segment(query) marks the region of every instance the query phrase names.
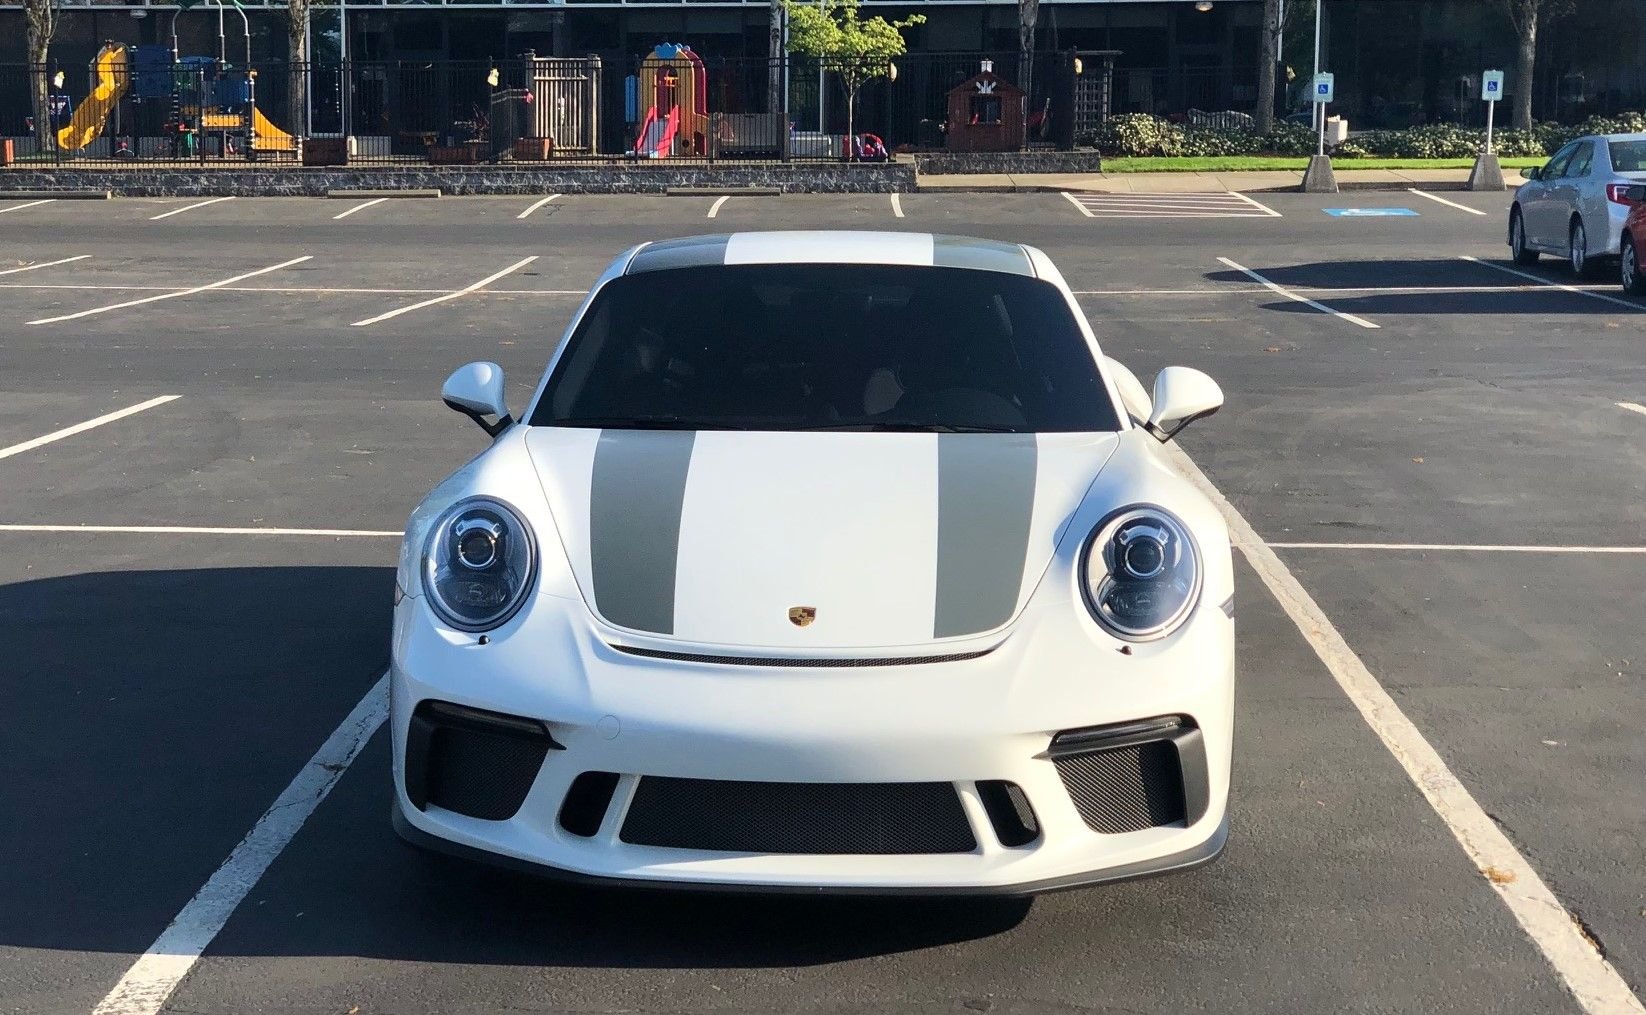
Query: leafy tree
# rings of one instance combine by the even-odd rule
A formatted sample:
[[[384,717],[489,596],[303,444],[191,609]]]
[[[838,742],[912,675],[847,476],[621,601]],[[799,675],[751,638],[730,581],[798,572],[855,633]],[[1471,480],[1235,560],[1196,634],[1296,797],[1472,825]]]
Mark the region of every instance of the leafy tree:
[[[1499,0],[1499,5],[1503,8],[1515,30],[1518,38],[1516,75],[1514,85],[1513,127],[1528,130],[1532,125],[1532,100],[1538,36],[1540,28],[1571,10],[1574,0]]]
[[[837,73],[847,97],[847,139],[849,158],[855,159],[855,105],[858,93],[863,84],[876,77],[896,76],[892,60],[908,51],[901,30],[923,23],[926,17],[917,14],[889,23],[883,16],[860,19],[857,0],[818,0],[814,3],[783,0],[789,12],[789,51],[817,58],[824,67]]]
[[[31,66],[31,93],[36,137],[42,151],[55,149],[55,137],[50,114],[50,91],[47,67],[50,45],[56,31],[60,0],[24,0],[27,40],[27,58]]]

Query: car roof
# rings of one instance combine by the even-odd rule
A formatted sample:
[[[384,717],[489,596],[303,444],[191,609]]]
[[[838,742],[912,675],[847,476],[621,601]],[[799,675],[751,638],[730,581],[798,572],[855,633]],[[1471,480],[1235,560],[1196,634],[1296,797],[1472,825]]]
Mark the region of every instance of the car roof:
[[[1646,141],[1646,132],[1637,132],[1633,133],[1627,133],[1596,135],[1587,135],[1573,140],[1599,140],[1608,142],[1621,141]]]
[[[845,264],[944,267],[990,271],[1029,276],[1036,275],[1028,249],[1021,245],[986,239],[935,234],[880,231],[764,231],[695,236],[658,241],[640,246],[630,259],[624,274],[693,267],[759,264]]]

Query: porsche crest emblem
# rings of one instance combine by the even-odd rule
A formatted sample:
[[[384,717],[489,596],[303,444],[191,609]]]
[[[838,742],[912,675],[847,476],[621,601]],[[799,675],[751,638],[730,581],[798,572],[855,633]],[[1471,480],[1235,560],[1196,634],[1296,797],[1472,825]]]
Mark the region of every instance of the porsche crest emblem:
[[[795,606],[788,609],[788,618],[790,622],[799,627],[807,627],[815,621],[817,614],[816,608],[811,606]]]

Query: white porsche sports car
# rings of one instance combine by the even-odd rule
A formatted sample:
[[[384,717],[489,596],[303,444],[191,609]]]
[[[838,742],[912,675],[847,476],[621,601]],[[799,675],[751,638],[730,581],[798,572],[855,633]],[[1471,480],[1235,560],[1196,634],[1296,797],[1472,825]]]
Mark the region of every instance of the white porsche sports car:
[[[1226,840],[1234,681],[1233,581],[1227,531],[1216,509],[1162,459],[1157,444],[1223,402],[1210,377],[1178,366],[1160,372],[1151,398],[1127,369],[1104,357],[1066,282],[1040,250],[996,241],[908,233],[774,232],[695,237],[640,245],[617,258],[588,293],[519,420],[506,410],[499,367],[469,363],[446,381],[444,400],[485,427],[493,444],[437,488],[410,517],[399,562],[392,648],[393,818],[400,835],[419,845],[564,876],[656,885],[820,891],[1025,893],[1190,868],[1216,857]]]

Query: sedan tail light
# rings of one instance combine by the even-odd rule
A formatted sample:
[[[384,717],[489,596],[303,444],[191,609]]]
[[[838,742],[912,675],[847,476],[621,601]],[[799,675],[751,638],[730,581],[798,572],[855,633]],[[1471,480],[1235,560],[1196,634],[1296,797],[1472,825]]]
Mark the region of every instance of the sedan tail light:
[[[1607,185],[1606,190],[1608,200],[1612,202],[1627,205],[1634,205],[1640,200],[1639,193],[1639,185],[1623,184],[1614,184]],[[1631,197],[1631,191],[1635,191],[1636,197]]]

